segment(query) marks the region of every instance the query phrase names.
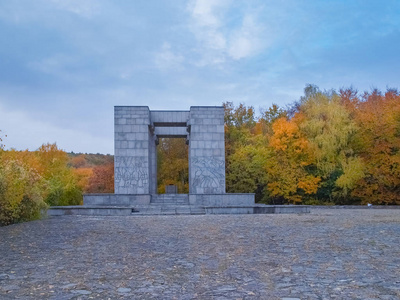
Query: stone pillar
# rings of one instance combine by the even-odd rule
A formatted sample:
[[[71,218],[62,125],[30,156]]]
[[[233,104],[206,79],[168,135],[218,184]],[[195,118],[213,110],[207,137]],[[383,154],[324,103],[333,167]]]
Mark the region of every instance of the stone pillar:
[[[115,144],[114,162],[115,164],[114,174],[115,180],[115,194],[150,194],[150,169],[151,161],[149,148],[152,135],[149,131],[150,119],[150,112],[147,106],[132,107],[122,106],[116,106],[114,110],[115,126],[114,124]]]
[[[189,123],[190,128],[189,149],[189,194],[221,194],[225,193],[225,154],[224,131],[224,107],[197,107],[191,107]]]
[[[149,171],[150,177],[149,175],[150,187],[150,194],[157,194],[157,151],[156,138],[154,134],[154,126],[151,126],[151,130],[149,130]]]

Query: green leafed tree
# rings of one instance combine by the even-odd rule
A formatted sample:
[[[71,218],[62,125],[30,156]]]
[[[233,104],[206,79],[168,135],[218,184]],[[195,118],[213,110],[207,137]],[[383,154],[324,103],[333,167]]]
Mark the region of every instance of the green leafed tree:
[[[342,105],[340,97],[334,92],[321,92],[314,86],[308,86],[305,90],[305,96],[302,98],[299,110],[305,116],[300,125],[300,129],[305,135],[308,141],[315,160],[315,169],[310,171],[322,179],[317,195],[322,200],[327,200],[339,202],[345,202],[349,200],[350,194],[357,181],[364,176],[362,159],[355,152],[353,148],[353,143],[355,136],[359,129],[356,123],[344,105]]]
[[[255,193],[256,202],[268,202],[265,191],[267,184],[267,173],[265,167],[267,161],[270,155],[269,149],[262,141],[257,143],[251,144],[237,148],[235,152],[228,157],[229,167],[229,171],[226,175],[226,180],[227,192],[246,193]]]

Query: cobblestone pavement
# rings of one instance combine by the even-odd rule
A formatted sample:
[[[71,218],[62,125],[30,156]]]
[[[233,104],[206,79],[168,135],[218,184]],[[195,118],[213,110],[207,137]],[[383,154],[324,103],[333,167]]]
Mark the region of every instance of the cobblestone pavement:
[[[313,209],[309,215],[227,215],[112,217],[66,216],[20,224],[0,228],[0,299],[225,299],[400,299],[400,210],[336,209]]]

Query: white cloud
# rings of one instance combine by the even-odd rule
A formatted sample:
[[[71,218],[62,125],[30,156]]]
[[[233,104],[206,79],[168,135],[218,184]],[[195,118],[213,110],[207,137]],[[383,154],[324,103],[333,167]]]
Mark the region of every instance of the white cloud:
[[[194,64],[202,66],[210,64],[220,64],[230,60],[238,60],[255,55],[264,48],[262,37],[263,31],[261,24],[258,24],[256,16],[253,11],[247,11],[245,7],[241,8],[234,7],[240,12],[241,18],[240,25],[228,24],[228,16],[233,4],[229,1],[223,0],[219,1],[205,0],[195,0],[189,3],[188,10],[192,20],[190,27],[198,42],[197,51],[202,59]]]
[[[78,15],[82,17],[90,18],[95,15],[99,12],[99,1],[91,0],[51,0],[56,6],[56,8],[70,12]]]
[[[161,50],[155,55],[155,63],[156,67],[162,70],[173,69],[180,69],[182,68],[182,64],[184,60],[184,57],[178,54],[176,54],[172,51],[171,46],[170,44],[165,42],[162,46]]]
[[[231,57],[236,60],[250,56],[256,54],[263,47],[261,39],[262,29],[255,22],[253,16],[249,15],[246,15],[243,20],[241,28],[233,32],[230,42],[228,52]]]
[[[200,43],[204,43],[207,48],[219,50],[224,50],[226,47],[226,39],[222,32],[221,32],[223,13],[222,13],[228,2],[223,0],[222,1],[204,0],[195,0],[189,4],[188,8],[190,13],[193,20],[192,29]]]
[[[221,24],[221,20],[217,14],[217,10],[223,8],[230,2],[226,0],[193,0],[189,5],[189,9],[192,15],[196,20],[200,26],[211,27],[219,27]]]

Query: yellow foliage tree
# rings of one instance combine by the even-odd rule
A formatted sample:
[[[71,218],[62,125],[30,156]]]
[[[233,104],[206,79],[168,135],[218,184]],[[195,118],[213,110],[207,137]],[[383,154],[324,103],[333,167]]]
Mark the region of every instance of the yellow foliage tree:
[[[358,131],[358,127],[351,114],[342,103],[340,97],[334,92],[321,92],[314,86],[308,86],[305,91],[305,95],[301,100],[301,104],[299,110],[303,114],[304,118],[300,125],[300,130],[305,134],[314,157],[316,169],[313,174],[320,176],[322,180],[317,196],[323,200],[330,200],[345,201],[358,180],[364,176],[362,160],[354,150],[354,137]]]
[[[266,165],[266,169],[268,176],[268,189],[270,196],[288,201],[292,203],[300,203],[308,196],[313,194],[317,191],[320,177],[309,174],[306,169],[314,160],[309,144],[307,140],[300,130],[299,125],[304,120],[304,115],[298,112],[290,121],[285,118],[277,119],[272,126],[273,134],[270,139],[269,146],[271,149],[271,155],[267,161]]]
[[[157,149],[158,153],[158,193],[165,193],[165,186],[171,184],[176,185],[179,193],[189,193],[188,176],[188,147],[185,143],[185,139],[169,138],[161,138]]]
[[[31,152],[25,151],[20,152],[13,150],[8,151],[0,150],[2,152],[0,156],[0,225],[6,225],[17,222],[30,220],[39,218],[42,209],[46,208],[43,192],[46,188],[46,182],[36,168],[38,166],[36,157]]]

